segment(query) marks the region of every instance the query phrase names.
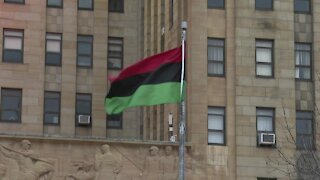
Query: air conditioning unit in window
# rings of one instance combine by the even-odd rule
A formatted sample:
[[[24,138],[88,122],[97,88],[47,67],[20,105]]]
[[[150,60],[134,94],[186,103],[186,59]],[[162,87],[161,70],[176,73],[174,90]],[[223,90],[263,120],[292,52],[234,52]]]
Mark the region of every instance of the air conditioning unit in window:
[[[260,133],[258,136],[258,144],[261,145],[275,145],[275,137],[276,137],[274,133]]]
[[[91,116],[87,115],[78,115],[78,124],[83,125],[89,125],[91,120]]]

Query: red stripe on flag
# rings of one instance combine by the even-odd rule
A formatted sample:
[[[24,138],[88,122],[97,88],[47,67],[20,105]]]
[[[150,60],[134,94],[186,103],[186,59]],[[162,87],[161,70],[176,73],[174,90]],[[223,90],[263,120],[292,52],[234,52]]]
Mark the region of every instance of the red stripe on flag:
[[[178,48],[172,49],[159,54],[154,55],[146,58],[132,65],[121,71],[119,75],[118,76],[114,78],[110,78],[111,83],[139,74],[151,72],[155,70],[163,64],[168,63],[177,62],[181,62],[182,56],[182,49],[183,48],[179,47]]]

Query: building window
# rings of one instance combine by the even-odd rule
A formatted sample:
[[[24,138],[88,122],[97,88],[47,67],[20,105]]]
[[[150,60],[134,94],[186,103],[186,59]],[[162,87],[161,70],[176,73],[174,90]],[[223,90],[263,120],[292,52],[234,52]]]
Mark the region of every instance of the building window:
[[[109,37],[108,40],[108,69],[113,69],[118,70],[122,69],[123,65],[123,38],[115,37]]]
[[[295,46],[295,64],[296,70],[295,77],[298,79],[302,79],[307,80],[311,79],[311,44],[296,43]]]
[[[21,4],[25,4],[25,0],[4,0],[5,3],[14,3]]]
[[[121,129],[122,127],[122,120],[123,116],[121,112],[120,114],[107,115],[107,128],[112,129]]]
[[[169,27],[171,28],[173,26],[174,18],[174,4],[173,0],[169,0],[169,4],[170,2],[169,7]]]
[[[208,8],[224,8],[225,4],[224,0],[208,0],[207,4],[208,2]]]
[[[258,108],[257,107],[256,112],[257,128],[258,134],[261,133],[274,133],[274,109],[272,108]]]
[[[46,36],[46,65],[50,65],[59,66],[61,65],[61,52],[62,50],[61,45],[62,39],[62,35],[57,33],[47,33]]]
[[[16,89],[2,88],[1,91],[1,121],[10,122],[21,122],[21,116],[22,98],[22,90],[20,89]]]
[[[225,61],[224,54],[225,48],[224,41],[223,39],[219,39],[209,38],[208,41],[208,48],[207,52],[208,64],[208,75],[217,76],[224,76],[224,67]]]
[[[273,8],[273,0],[255,0],[255,8],[258,10],[272,10]]]
[[[77,66],[82,67],[92,67],[93,51],[93,36],[89,35],[78,35],[77,53]]]
[[[311,10],[309,9],[311,9],[310,0],[294,0],[294,9],[296,13],[310,13]]]
[[[93,0],[78,0],[78,9],[83,10],[93,10]]]
[[[60,96],[60,92],[52,92],[46,91],[44,94],[45,98],[44,107],[44,124],[49,124],[58,125],[60,121],[60,100],[61,100]]]
[[[214,144],[221,145],[225,145],[225,109],[220,107],[209,107],[208,110],[208,144]]]
[[[47,7],[60,8],[64,7],[63,6],[63,0],[47,0]]]
[[[109,0],[109,7],[108,5],[109,9],[109,12],[116,12],[123,13],[124,11],[124,0]]]
[[[313,128],[313,114],[312,112],[304,111],[297,111],[296,114],[296,147],[299,149],[311,149],[314,147]]]
[[[262,177],[258,177],[257,180],[277,180],[277,178],[270,178]]]
[[[259,77],[273,77],[273,41],[269,40],[256,40],[256,76]]]
[[[76,96],[76,124],[77,126],[82,125],[91,125],[91,119],[92,121],[91,115],[91,111],[92,99],[91,94],[87,94],[77,93]],[[80,116],[84,116],[90,119],[89,123],[79,123]]]
[[[3,45],[4,43],[3,54],[3,62],[18,63],[23,63],[23,38],[24,34],[23,30],[14,30],[4,29],[4,40]]]

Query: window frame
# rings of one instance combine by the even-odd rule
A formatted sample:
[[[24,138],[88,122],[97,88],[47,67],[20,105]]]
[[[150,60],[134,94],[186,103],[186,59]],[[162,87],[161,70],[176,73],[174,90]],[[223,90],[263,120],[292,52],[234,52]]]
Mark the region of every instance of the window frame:
[[[174,22],[174,0],[169,0],[169,28],[170,30],[173,26]]]
[[[25,0],[22,0],[22,2],[17,2],[8,0],[4,0],[4,3],[19,4],[24,5],[25,4]]]
[[[215,145],[222,146],[226,146],[227,142],[226,137],[226,109],[225,107],[215,106],[208,106],[207,111],[207,141],[208,145]],[[223,130],[209,129],[209,115],[216,115],[221,116],[221,114],[209,114],[209,110],[210,108],[213,109],[222,109],[223,111]],[[209,142],[209,132],[216,132],[223,133],[223,143],[217,143]]]
[[[274,65],[275,61],[274,54],[274,40],[272,39],[255,39],[255,74],[256,78],[262,78],[271,79],[275,77],[274,75],[275,73]],[[258,62],[257,55],[257,49],[259,48],[268,49],[270,48],[262,47],[257,47],[257,43],[258,41],[263,42],[270,42],[272,47],[271,48],[271,63],[263,62]],[[258,75],[258,73],[257,69],[258,65],[270,65],[271,69],[271,75],[269,76],[262,75]]]
[[[256,127],[257,135],[259,135],[261,133],[274,133],[275,135],[275,108],[265,107],[256,107]],[[272,131],[259,131],[258,128],[258,117],[269,117],[271,116],[262,115],[258,115],[258,110],[271,110],[272,112]]]
[[[225,4],[226,4],[225,0],[221,0],[223,1],[223,6],[222,7],[214,6],[209,6],[209,2],[210,0],[207,0],[207,8],[210,9],[225,9]],[[212,0],[213,1],[215,0]]]
[[[49,5],[49,0],[47,0],[47,7],[50,8],[61,8],[62,10],[63,6],[63,0],[61,0],[61,5],[60,6],[54,5]]]
[[[299,150],[314,150],[316,146],[315,137],[315,129],[314,124],[315,122],[314,115],[313,111],[301,110],[296,110],[296,128],[297,130],[297,122],[298,120],[302,121],[311,121],[312,125],[311,123],[312,127],[311,130],[312,130],[311,134],[299,134],[299,136],[307,137],[311,137],[312,139],[312,144],[310,148],[310,149],[306,147],[298,146],[297,138],[298,136],[298,131],[296,130],[296,149]],[[302,118],[304,119],[300,118],[298,119],[298,115],[297,117],[298,112],[305,113],[311,113],[312,117],[311,119],[307,118]]]
[[[122,129],[123,127],[123,113],[119,113],[121,114],[109,115],[107,115],[107,121],[106,126],[107,124],[107,129]],[[121,116],[119,118],[120,126],[110,126],[108,123],[110,120],[109,117],[112,118],[115,116]],[[112,120],[110,121],[115,121],[116,120]]]
[[[77,36],[77,60],[76,58],[77,63],[77,67],[80,68],[85,68],[92,69],[93,67],[93,52],[94,36],[92,35],[88,35],[78,34]],[[91,41],[90,43],[91,49],[90,56],[89,56],[86,54],[82,54],[78,51],[79,43],[89,44],[89,42],[85,41],[79,41],[79,36],[86,37],[91,37]],[[78,58],[79,56],[83,56],[90,57],[90,66],[80,65],[79,64],[79,58]]]
[[[1,108],[2,106],[1,111],[0,122],[11,123],[20,123],[23,121],[21,120],[22,114],[22,105],[23,93],[22,89],[16,88],[1,88]],[[9,91],[14,91],[20,93],[19,95],[20,95],[19,102],[20,106],[18,110],[18,120],[16,121],[12,121],[4,119],[2,119],[2,114],[4,110],[3,104],[5,103],[3,102],[4,96],[4,92],[2,92],[6,90]],[[11,95],[9,96],[17,97],[19,96],[16,96]],[[12,109],[7,109],[10,110]]]
[[[90,93],[76,93],[76,99],[75,97],[76,102],[75,107],[75,126],[78,127],[91,127],[92,125],[92,118],[93,120],[92,115],[92,94]],[[80,113],[77,111],[78,107],[78,98],[79,94],[81,96],[90,96],[90,113]],[[90,124],[86,125],[79,124],[78,121],[78,116],[80,115],[86,115],[90,116]],[[87,100],[82,100],[84,99],[80,100],[81,101],[86,101],[87,103]]]
[[[223,38],[218,38],[208,37],[207,40],[207,64],[208,62],[207,69],[207,75],[210,77],[225,77],[226,63],[226,57],[225,46],[226,48],[225,39]],[[223,41],[223,45],[222,49],[223,53],[223,60],[221,61],[214,60],[209,60],[209,56],[208,58],[209,52],[209,47],[213,47],[221,48],[221,46],[217,46],[211,45],[209,46],[209,40],[216,40]],[[223,66],[223,72],[222,74],[218,74],[210,73],[208,67],[209,69],[209,62],[211,61],[211,63],[216,64],[222,64]]]
[[[44,94],[44,106],[43,121],[44,125],[52,125],[59,126],[61,121],[61,92],[55,91],[45,91]],[[46,93],[57,94],[58,94],[59,98],[58,99],[59,103],[58,104],[58,112],[56,112],[50,111],[46,112],[46,102],[47,98],[46,97]],[[45,116],[47,113],[52,114],[58,114],[58,123],[52,123],[46,122],[46,120]],[[48,98],[51,99],[56,99],[54,98]]]
[[[122,37],[109,36],[108,39],[108,48],[107,63],[107,69],[110,70],[121,70],[123,69],[124,55],[124,38]],[[118,57],[110,56],[110,45],[118,45],[120,44],[112,44],[112,43],[110,44],[109,40],[110,38],[112,39],[116,39],[121,40],[122,44],[121,42],[121,50],[122,48],[121,54],[121,58],[120,60],[121,66],[120,68],[110,67],[109,64],[109,58],[116,58]]]
[[[61,66],[62,64],[62,46],[63,38],[62,33],[56,33],[46,32],[46,36],[45,51],[45,65],[50,66]],[[47,35],[49,34],[56,35],[60,35],[60,53],[48,52],[47,49],[47,45],[48,41],[59,41],[57,40],[47,39]],[[59,62],[60,63],[56,64],[47,63],[47,53],[58,54],[59,54],[60,58],[59,57]]]
[[[81,0],[77,0],[77,6],[78,10],[83,10],[90,11],[94,11],[94,0],[91,0],[91,3],[92,7],[91,8],[79,7],[79,1]]]
[[[22,29],[16,29],[4,28],[3,31],[3,38],[2,55],[2,62],[4,63],[8,63],[23,64],[24,62],[24,30]],[[5,41],[6,37],[18,37],[19,36],[8,36],[8,35],[6,36],[5,33],[7,31],[16,32],[20,32],[22,33],[21,40],[21,47],[22,45],[20,52],[21,50],[21,61],[17,62],[13,62],[9,60],[5,60],[4,53],[6,49],[5,49]],[[9,49],[7,49],[7,50],[11,50]],[[19,50],[14,50],[17,51]]]
[[[313,79],[313,48],[312,43],[307,43],[301,42],[303,43],[297,42],[295,42],[295,48],[294,52],[295,56],[294,55],[295,72],[296,73],[297,68],[308,68],[310,71],[310,77],[309,79],[301,78],[297,78],[295,73],[295,79],[295,80],[300,81],[312,81]],[[296,47],[297,44],[304,45],[309,45],[310,49],[309,53],[310,59],[310,64],[309,66],[305,65],[297,65],[296,62],[296,53],[299,52],[309,52],[306,50],[297,50]]]
[[[271,8],[269,8],[257,7],[257,1],[258,1],[260,0],[255,0],[255,10],[264,11],[273,11],[274,9],[274,0],[270,0],[271,2]]]
[[[257,177],[257,180],[277,180],[277,178],[273,178],[261,177]]]
[[[311,0],[294,0],[293,4],[294,8],[294,13],[297,14],[311,14],[312,12],[312,11],[311,7],[312,9],[311,2],[312,4]],[[309,5],[309,11],[304,11],[296,10],[296,1],[307,1]]]
[[[117,1],[122,1],[119,3],[122,3],[122,5],[120,9],[111,9],[110,3],[111,5],[112,1],[113,0],[109,0],[108,3],[108,12],[115,13],[124,13],[125,4],[123,3],[125,3],[124,0],[114,0]]]

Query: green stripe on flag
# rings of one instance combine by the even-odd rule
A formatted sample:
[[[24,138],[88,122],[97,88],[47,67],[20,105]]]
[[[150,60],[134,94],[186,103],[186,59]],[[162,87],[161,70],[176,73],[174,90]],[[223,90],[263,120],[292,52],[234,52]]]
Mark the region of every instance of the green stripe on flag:
[[[105,108],[107,113],[110,114],[116,114],[121,113],[124,109],[128,107],[139,106],[143,106],[160,104],[171,103],[176,103],[181,101],[180,96],[180,82],[168,82],[166,83],[154,84],[144,85],[140,86],[134,93],[132,96],[122,97],[118,97],[106,98],[105,101]]]

